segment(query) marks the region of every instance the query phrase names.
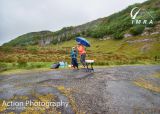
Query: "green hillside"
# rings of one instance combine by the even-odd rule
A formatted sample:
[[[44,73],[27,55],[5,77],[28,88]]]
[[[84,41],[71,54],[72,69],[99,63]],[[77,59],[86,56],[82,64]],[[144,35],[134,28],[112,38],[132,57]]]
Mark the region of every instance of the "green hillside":
[[[62,29],[58,31],[53,32],[47,31],[34,32],[22,35],[9,42],[4,44],[4,46],[18,46],[33,45],[37,45],[37,44],[41,46],[44,45],[53,44],[57,44],[55,43],[60,42],[67,41],[73,39],[77,36],[82,36],[86,37],[99,38],[107,37],[108,36],[114,39],[121,39],[123,38],[125,33],[130,33],[133,35],[138,35],[142,33],[145,27],[154,27],[160,19],[160,1],[158,0],[149,0],[141,4],[136,4],[132,5],[121,11],[107,17],[101,18],[85,24],[73,27],[65,27]],[[133,25],[131,22],[130,12],[132,8],[134,8],[135,7],[143,8],[147,10],[148,10],[151,15],[152,15],[154,19],[154,25],[150,26],[149,24],[147,25]],[[138,16],[138,18],[145,17],[146,21],[149,17],[146,17],[145,14],[143,15]]]

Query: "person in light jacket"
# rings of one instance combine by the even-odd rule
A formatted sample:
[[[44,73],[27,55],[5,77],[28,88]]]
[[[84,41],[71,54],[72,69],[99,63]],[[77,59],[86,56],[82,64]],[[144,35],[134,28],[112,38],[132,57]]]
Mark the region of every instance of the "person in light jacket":
[[[80,55],[80,61],[85,68],[86,65],[85,59],[86,57],[86,53],[85,48],[82,44],[78,43],[77,48],[78,51]]]

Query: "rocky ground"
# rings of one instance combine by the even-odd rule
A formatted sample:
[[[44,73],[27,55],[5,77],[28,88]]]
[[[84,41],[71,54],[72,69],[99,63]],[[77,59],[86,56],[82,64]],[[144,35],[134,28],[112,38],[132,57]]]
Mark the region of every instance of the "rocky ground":
[[[71,70],[67,69],[63,70],[56,70],[44,72],[38,72],[21,74],[9,75],[0,75],[0,113],[3,114],[15,114],[13,113],[20,114],[61,114],[59,113],[66,114],[159,114],[160,112],[160,66],[153,66],[121,66],[111,67],[95,68],[95,72],[87,72],[83,69],[79,70]],[[49,107],[45,106],[43,107],[39,107],[33,111],[31,111],[31,107],[27,107],[14,110],[9,107],[3,106],[2,107],[3,101],[15,101],[13,102],[21,101],[25,102],[25,100],[56,102],[62,101],[69,103],[67,107],[63,106],[59,107]],[[36,108],[32,106],[33,109]]]

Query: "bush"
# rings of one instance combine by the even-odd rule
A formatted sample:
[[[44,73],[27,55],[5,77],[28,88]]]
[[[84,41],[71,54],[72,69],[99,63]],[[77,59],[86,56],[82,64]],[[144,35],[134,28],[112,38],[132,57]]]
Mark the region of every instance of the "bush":
[[[155,20],[158,21],[160,20],[160,10],[159,10],[155,12],[156,14]]]
[[[123,39],[123,35],[125,34],[121,33],[118,32],[113,34],[114,39]]]
[[[18,59],[17,64],[18,62],[18,67],[26,67],[27,65],[27,58],[24,58],[22,57]]]
[[[28,69],[39,68],[45,67],[44,66],[44,64],[42,63],[31,63],[29,67],[28,65]]]
[[[108,62],[104,62],[100,61],[98,62],[97,62],[93,65],[98,65],[102,66],[109,65],[109,63]]]
[[[157,24],[155,24],[157,22],[155,22],[152,24],[147,24],[146,27],[153,27]]]
[[[141,34],[144,30],[145,26],[144,28],[144,25],[137,25],[135,26],[130,29],[130,33],[133,35],[137,35]]]
[[[27,66],[27,62],[21,62],[23,61],[19,62],[18,63],[18,67],[22,68],[20,67],[26,67]]]
[[[36,47],[28,47],[28,51],[34,54],[38,52],[38,48]]]
[[[12,52],[13,51],[11,47],[7,46],[2,46],[4,47],[1,47],[0,51],[2,51],[6,53],[7,52]]]
[[[7,70],[7,65],[3,63],[0,63],[0,72],[3,71]]]

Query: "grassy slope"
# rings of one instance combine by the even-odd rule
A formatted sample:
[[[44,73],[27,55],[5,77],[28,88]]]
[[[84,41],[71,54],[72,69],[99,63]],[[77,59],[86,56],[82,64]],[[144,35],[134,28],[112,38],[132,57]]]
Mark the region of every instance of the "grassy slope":
[[[127,38],[120,40],[112,40],[114,39],[106,40],[99,40],[92,38],[87,38],[91,44],[91,47],[87,48],[87,52],[88,54],[87,59],[94,59],[96,64],[99,65],[114,65],[135,64],[159,64],[160,62],[160,61],[155,61],[154,58],[156,56],[160,56],[159,49],[160,51],[160,41],[159,39],[160,35],[153,35],[151,36],[139,36]],[[21,52],[17,52],[19,53],[13,51],[8,53],[4,53],[3,64],[7,64],[7,70],[12,70],[11,72],[24,72],[24,70],[13,70],[14,69],[25,69],[29,70],[39,68],[43,69],[44,68],[50,68],[50,67],[53,62],[57,62],[63,60],[67,61],[69,65],[70,63],[70,55],[69,50],[70,52],[71,47],[76,46],[76,44],[75,40],[71,40],[58,44],[60,45],[52,45],[44,47],[32,46],[25,47],[25,48],[22,52],[18,49]],[[13,62],[8,63],[6,62],[4,63],[5,59],[6,61],[10,58],[12,61],[16,58],[22,59],[22,64],[16,63],[16,60]],[[152,39],[152,41],[147,42],[143,42],[144,39]],[[31,49],[36,49],[36,53],[33,53]],[[24,61],[28,63],[27,64],[23,64],[23,60]],[[133,43],[136,41],[141,41],[139,42]],[[132,40],[132,43],[128,43],[128,41],[131,42]],[[3,54],[0,54],[1,58]],[[67,53],[64,51],[67,50]],[[24,51],[28,51],[27,53]]]
[[[147,62],[149,63],[154,61],[154,57],[156,56],[160,56],[159,49],[160,51],[160,46],[159,39],[160,35],[153,35],[151,36],[140,36],[132,37],[121,40],[112,40],[114,39],[106,40],[99,40],[92,38],[88,38],[92,46],[89,48],[87,48],[88,54],[88,59],[93,59],[97,61],[98,62],[102,62],[109,61],[114,63],[112,64],[116,64],[114,62],[119,60],[128,59],[128,61],[131,61],[132,59],[136,59],[138,64],[139,59],[143,63]],[[59,47],[63,48],[68,47],[72,47],[76,45],[76,42],[73,40],[66,42],[60,44]],[[145,42],[144,39],[151,39],[152,41]],[[128,41],[133,41],[130,43],[126,42]],[[120,57],[121,58],[116,58],[116,56]],[[107,57],[111,56],[110,59]],[[54,46],[52,47],[56,48],[56,46]]]
[[[86,49],[88,50],[97,53],[101,52],[104,53],[109,54],[113,53],[124,54],[130,56],[146,55],[147,56],[160,56],[160,53],[158,53],[160,49],[160,44],[158,38],[159,40],[160,35],[154,35],[150,36],[140,36],[132,37],[121,40],[112,40],[114,39],[106,40],[99,40],[92,38],[87,38],[90,42],[92,46],[89,48]],[[76,46],[76,42],[73,40],[66,42],[60,44],[59,47],[69,47]],[[126,41],[135,41],[142,40],[144,39],[153,39],[153,41],[145,42],[142,41],[134,43],[129,43]],[[144,52],[140,50],[142,49],[144,45],[148,45],[148,50],[144,51]],[[52,46],[55,48],[56,48],[56,46]]]

